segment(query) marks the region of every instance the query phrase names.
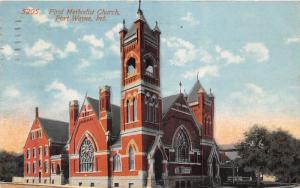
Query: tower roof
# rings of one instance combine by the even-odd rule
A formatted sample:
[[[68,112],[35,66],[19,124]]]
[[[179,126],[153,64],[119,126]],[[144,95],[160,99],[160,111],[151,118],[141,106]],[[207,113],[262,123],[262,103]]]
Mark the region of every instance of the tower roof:
[[[144,33],[151,36],[154,36],[154,32],[153,31],[149,25],[144,15],[142,9],[141,11],[140,6],[139,4],[139,8],[137,12],[137,17],[135,22],[140,21],[144,23],[143,25]],[[127,34],[126,32],[125,39],[126,39],[130,37],[131,37],[136,34],[137,30],[134,23],[133,23],[130,28],[129,27]]]
[[[203,87],[198,79],[197,79],[196,83],[195,83],[190,92],[188,96],[188,97],[187,101],[190,102],[188,103],[198,101],[198,91],[201,90],[202,90],[206,93],[205,89]]]

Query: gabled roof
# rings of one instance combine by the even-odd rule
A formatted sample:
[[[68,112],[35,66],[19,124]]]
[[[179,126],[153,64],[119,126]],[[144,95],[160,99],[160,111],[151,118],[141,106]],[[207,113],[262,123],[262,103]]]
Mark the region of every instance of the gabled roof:
[[[94,111],[95,112],[97,117],[99,118],[99,100],[89,97],[86,98],[88,102],[92,107]]]
[[[112,123],[112,135],[113,137],[117,137],[120,133],[120,107],[116,105],[112,104],[111,103],[111,107]],[[99,100],[90,97],[86,97],[87,100],[91,105],[93,109],[96,114],[96,115],[99,119]]]
[[[173,95],[162,98],[162,111],[163,115],[167,113],[171,107],[174,102],[175,102],[180,95],[181,94],[176,94],[174,95]]]
[[[205,90],[201,84],[199,80],[198,79],[192,88],[188,96],[188,99],[187,100],[189,103],[198,101],[198,92],[201,88],[206,94]]]
[[[39,117],[38,119],[43,130],[51,141],[57,143],[61,143],[65,144],[67,142],[68,138],[68,131],[69,123],[61,121],[49,119]]]
[[[182,97],[184,101],[186,101],[183,94],[177,94],[173,95],[162,98],[162,107],[163,117],[167,112],[168,114],[168,112],[175,102],[181,97]],[[187,105],[187,106],[189,109],[191,115],[194,121],[197,126],[198,129],[201,133],[201,127],[202,127],[200,123],[198,121],[193,112],[190,108],[188,104]]]

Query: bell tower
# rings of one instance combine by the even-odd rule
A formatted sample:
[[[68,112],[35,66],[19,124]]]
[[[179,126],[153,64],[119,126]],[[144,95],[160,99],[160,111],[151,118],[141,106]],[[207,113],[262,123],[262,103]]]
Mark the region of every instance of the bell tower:
[[[123,20],[123,27],[120,33],[120,45],[122,69],[122,103],[121,105],[123,113],[121,130],[125,131],[132,128],[145,127],[152,129],[158,129],[161,116],[160,76],[160,31],[156,22],[155,27],[151,29],[144,16],[139,4],[136,20],[128,30],[125,25],[125,20]]]
[[[159,128],[162,116],[162,108],[160,84],[160,32],[157,21],[153,29],[148,24],[140,7],[140,1],[136,19],[129,29],[126,28],[125,21],[123,19],[123,26],[120,32],[120,48],[122,73],[121,80],[121,89],[122,93],[121,106],[121,126],[120,130],[122,150],[120,153],[127,157],[122,160],[126,166],[123,167],[123,170],[130,175],[142,175],[142,181],[136,186],[141,187],[145,187],[147,183],[149,164],[146,153],[147,153],[157,137],[162,134]],[[130,158],[131,155],[135,157]]]

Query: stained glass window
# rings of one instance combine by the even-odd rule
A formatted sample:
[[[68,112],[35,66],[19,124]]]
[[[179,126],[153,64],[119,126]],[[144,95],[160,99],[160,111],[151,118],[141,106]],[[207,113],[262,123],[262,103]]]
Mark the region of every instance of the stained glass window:
[[[83,172],[89,172],[93,171],[94,163],[94,148],[92,143],[89,139],[85,139],[82,144],[80,150],[80,171]]]
[[[189,160],[189,145],[188,138],[185,132],[181,129],[177,134],[176,142],[175,143],[175,147],[176,157],[177,161],[184,162],[190,161]]]

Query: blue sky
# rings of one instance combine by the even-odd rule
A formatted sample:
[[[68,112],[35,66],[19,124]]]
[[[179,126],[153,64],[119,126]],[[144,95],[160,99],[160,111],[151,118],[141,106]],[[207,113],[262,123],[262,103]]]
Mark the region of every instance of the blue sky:
[[[183,83],[184,89],[188,92],[196,80],[197,71],[201,82],[208,92],[210,87],[216,97],[216,116],[217,126],[233,129],[241,122],[248,124],[259,123],[274,125],[285,128],[282,122],[289,124],[288,130],[297,130],[299,134],[300,116],[300,19],[298,2],[159,2],[142,2],[142,9],[149,25],[154,28],[156,19],[162,32],[161,37],[161,75],[162,95],[166,96],[179,92],[179,81]],[[5,119],[14,118],[16,113],[20,116],[32,120],[34,115],[34,106],[39,106],[42,116],[65,120],[68,120],[68,101],[74,99],[82,100],[86,92],[90,96],[98,98],[98,87],[108,84],[112,86],[113,92],[113,102],[118,104],[120,100],[120,75],[119,38],[118,33],[123,17],[126,21],[126,26],[130,27],[135,19],[137,8],[137,2],[8,2],[0,1],[0,21],[1,25],[0,48],[0,118]],[[120,15],[107,17],[106,21],[85,23],[55,22],[55,16],[47,14],[50,8],[60,8],[119,9]],[[40,14],[35,16],[19,14],[23,8],[29,7],[40,9]],[[239,121],[226,121],[238,117]],[[21,48],[20,52],[13,51],[16,48]],[[18,26],[22,30],[15,30]],[[23,22],[14,22],[19,19]],[[20,32],[22,36],[16,37]]]

